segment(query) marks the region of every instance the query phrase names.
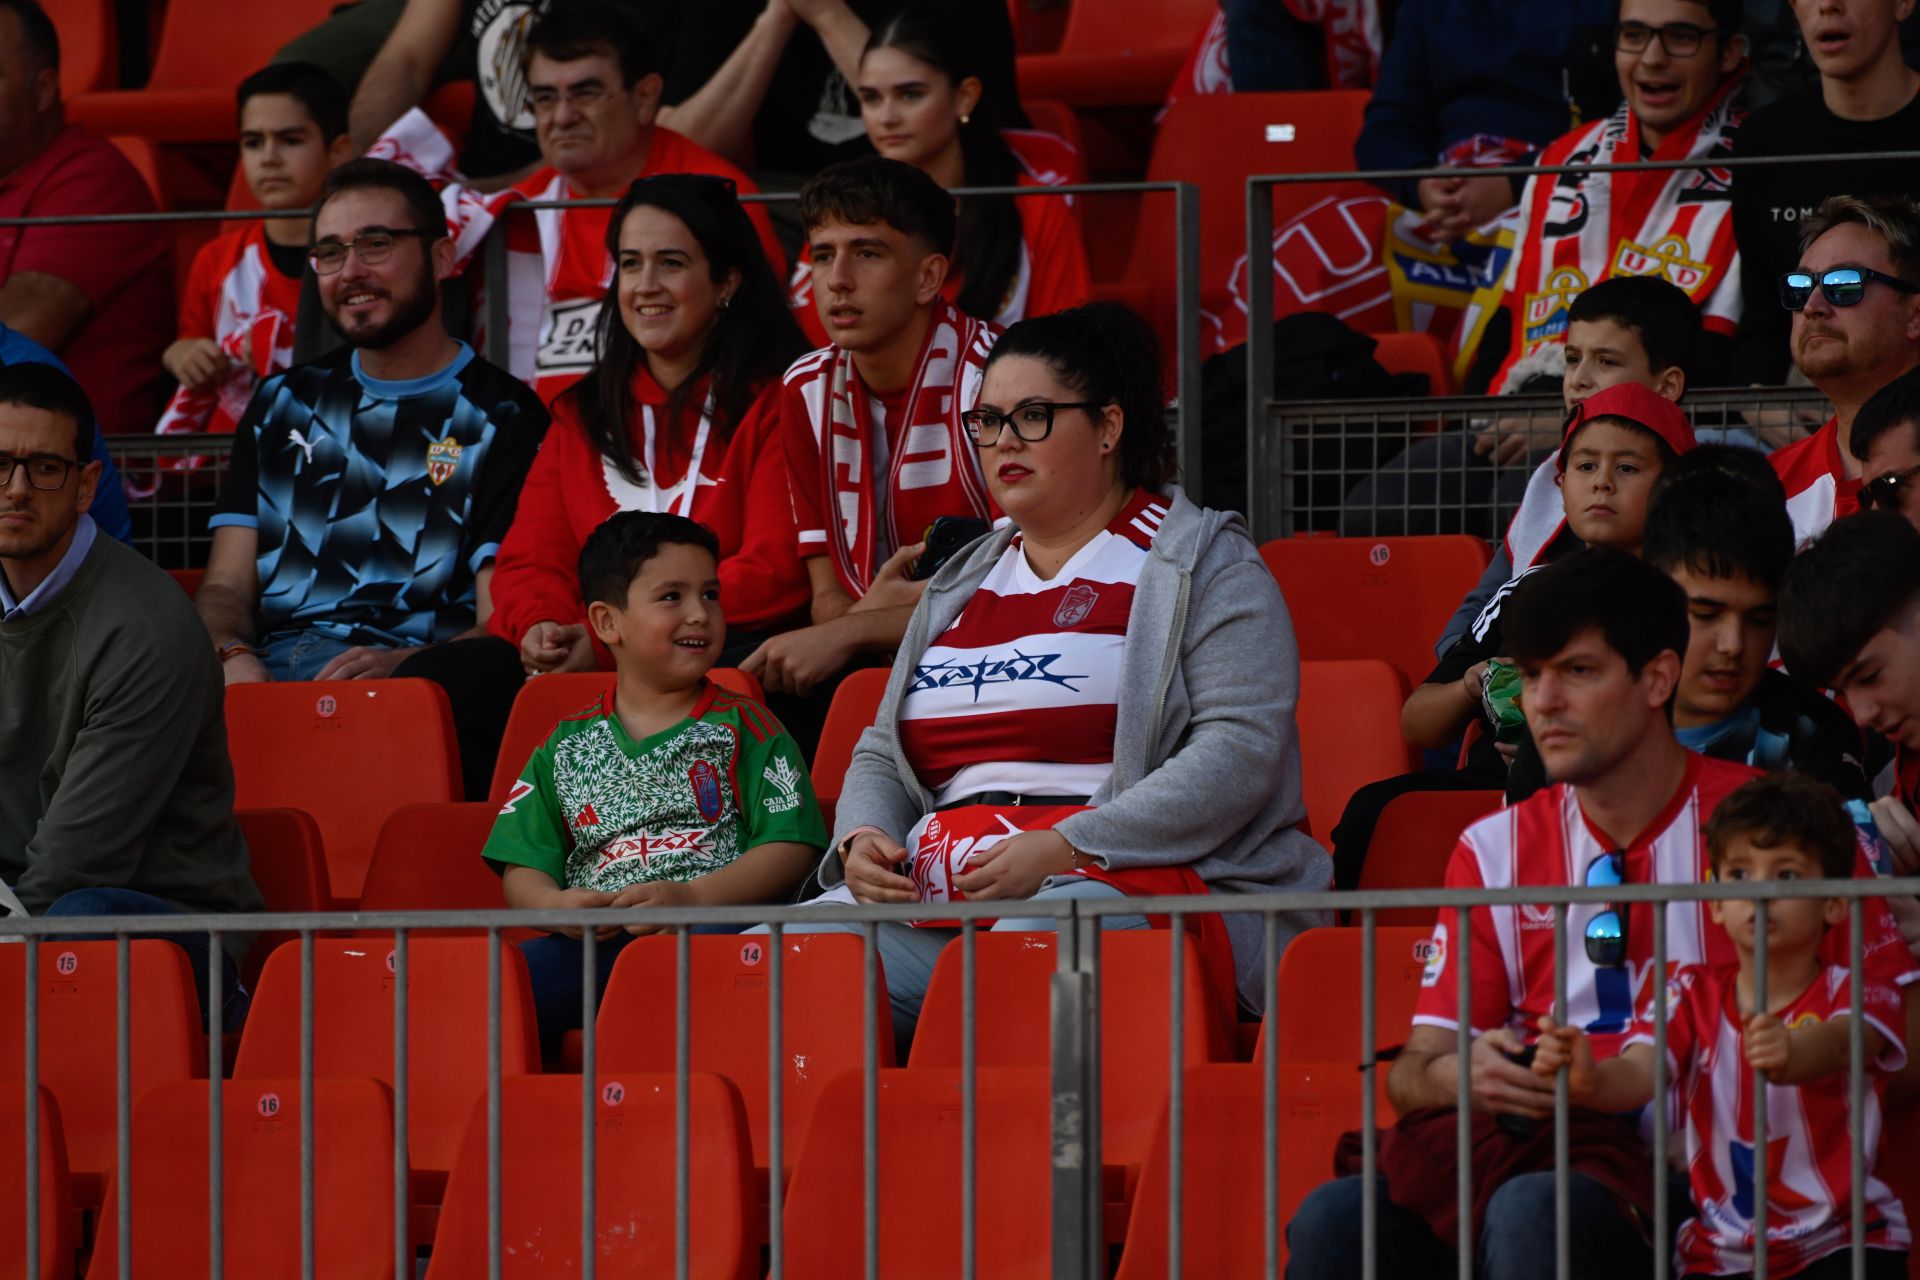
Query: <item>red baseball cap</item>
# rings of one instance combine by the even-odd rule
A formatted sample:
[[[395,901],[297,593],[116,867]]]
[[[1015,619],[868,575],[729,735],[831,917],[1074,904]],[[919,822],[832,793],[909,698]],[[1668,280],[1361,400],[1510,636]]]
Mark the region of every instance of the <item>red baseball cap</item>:
[[[1597,418],[1617,417],[1645,428],[1667,443],[1675,454],[1684,454],[1697,443],[1689,418],[1677,404],[1639,383],[1628,382],[1614,385],[1589,396],[1570,410],[1560,450],[1556,457],[1556,470],[1564,472],[1566,443],[1579,428]]]

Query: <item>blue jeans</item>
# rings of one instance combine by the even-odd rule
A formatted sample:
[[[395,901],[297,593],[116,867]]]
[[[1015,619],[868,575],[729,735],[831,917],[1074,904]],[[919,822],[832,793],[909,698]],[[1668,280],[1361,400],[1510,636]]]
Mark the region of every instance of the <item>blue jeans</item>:
[[[520,943],[528,968],[542,1053],[549,1062],[558,1062],[565,1033],[582,1027],[583,997],[583,945],[580,940],[558,934],[552,934]],[[623,932],[595,943],[596,978],[595,1009],[603,995],[616,958],[633,937]],[[740,933],[739,925],[694,925],[689,930],[693,935]]]
[[[897,922],[882,922],[877,929],[877,943],[891,1007],[897,1053],[903,1062],[940,952],[960,931],[952,928],[925,928]],[[1076,877],[1069,881],[1039,890],[1031,901],[1123,897],[1122,891],[1104,882]],[[1049,917],[1022,918],[1012,916],[1000,918],[991,929],[1010,932],[1047,932],[1055,930],[1059,921]],[[864,925],[825,922],[811,925],[788,924],[786,933],[818,933],[837,932],[863,934]],[[1144,916],[1124,915],[1103,917],[1104,929],[1145,929],[1151,926]],[[768,932],[763,925],[749,932]]]
[[[1555,1251],[1554,1174],[1546,1172],[1518,1175],[1498,1187],[1487,1204],[1477,1249],[1475,1274],[1485,1280],[1528,1280],[1551,1273]],[[1355,1176],[1325,1183],[1307,1196],[1288,1225],[1288,1280],[1340,1280],[1361,1275],[1362,1178]],[[1574,1280],[1609,1280],[1650,1274],[1654,1255],[1638,1224],[1621,1212],[1609,1192],[1585,1175],[1569,1175],[1571,1274]],[[1456,1254],[1437,1237],[1422,1216],[1388,1202],[1384,1177],[1376,1180],[1376,1255],[1378,1276],[1436,1276],[1453,1274]]]
[[[282,633],[265,639],[255,647],[255,653],[275,681],[311,681],[335,658],[357,645],[323,633],[309,630]]]
[[[180,914],[177,907],[159,898],[131,889],[102,887],[70,891],[49,904],[45,917],[131,916]],[[143,938],[158,938],[178,944],[188,956],[204,1024],[207,1014],[208,997],[207,980],[209,935],[196,933],[132,935]],[[222,1026],[227,1033],[239,1030],[250,1006],[250,994],[243,986],[233,959],[222,951]],[[74,940],[111,939],[111,934],[72,935]]]

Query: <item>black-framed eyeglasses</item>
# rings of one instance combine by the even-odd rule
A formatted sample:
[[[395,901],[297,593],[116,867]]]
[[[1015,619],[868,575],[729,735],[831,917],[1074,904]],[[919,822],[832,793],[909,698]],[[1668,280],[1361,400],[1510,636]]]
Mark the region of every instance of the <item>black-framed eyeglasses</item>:
[[[1864,509],[1877,507],[1888,510],[1896,510],[1899,504],[1901,491],[1916,475],[1920,475],[1920,465],[1901,470],[1885,473],[1862,485],[1859,491],[1859,502]]]
[[[1614,968],[1624,966],[1627,956],[1627,912],[1620,905],[1614,904],[1588,921],[1584,933],[1585,948],[1589,959],[1596,966]],[[1596,857],[1587,867],[1583,883],[1588,887],[1618,887],[1624,883],[1624,851],[1615,850]]]
[[[1904,293],[1920,293],[1920,285],[1869,268],[1847,266],[1833,268],[1819,274],[1800,270],[1783,273],[1779,279],[1780,302],[1788,311],[1799,311],[1808,303],[1815,288],[1819,288],[1829,305],[1839,308],[1855,306],[1862,300],[1868,282],[1877,281]]]
[[[1621,52],[1638,54],[1644,52],[1654,40],[1658,39],[1667,54],[1677,58],[1691,57],[1697,53],[1705,37],[1720,33],[1720,27],[1703,27],[1688,23],[1673,23],[1657,26],[1636,22],[1617,23],[1614,29],[1616,49]]]
[[[960,419],[977,447],[989,447],[997,441],[1003,427],[1010,427],[1017,439],[1030,443],[1042,441],[1050,435],[1056,412],[1060,410],[1082,410],[1091,412],[1105,407],[1105,402],[1058,402],[1033,401],[1017,406],[1008,415],[978,408],[964,412]]]
[[[419,238],[430,242],[446,234],[444,228],[428,230],[375,228],[361,233],[348,242],[330,240],[316,244],[309,250],[308,258],[317,275],[333,275],[343,268],[350,250],[365,265],[376,265],[390,256],[397,241],[402,238]]]
[[[58,490],[63,487],[71,470],[84,464],[76,460],[53,454],[33,454],[22,459],[0,454],[0,491],[11,485],[16,468],[21,469],[30,488],[48,491]]]

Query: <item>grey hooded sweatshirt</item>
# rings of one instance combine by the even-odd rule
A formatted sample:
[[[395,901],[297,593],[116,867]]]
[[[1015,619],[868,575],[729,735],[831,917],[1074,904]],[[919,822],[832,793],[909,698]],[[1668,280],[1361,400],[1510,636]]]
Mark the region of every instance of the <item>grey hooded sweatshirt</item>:
[[[1111,778],[1089,801],[1095,808],[1064,819],[1056,828],[1073,846],[1109,869],[1189,864],[1215,894],[1326,889],[1331,883],[1331,859],[1299,826],[1305,816],[1295,712],[1299,680],[1297,649],[1286,605],[1237,514],[1196,507],[1176,487],[1136,588],[1127,628]],[[933,795],[915,776],[899,744],[898,717],[909,678],[932,638],[944,634],[1010,543],[1016,530],[1004,527],[979,541],[935,575],[908,623],[876,721],[857,742],[838,807],[834,848],[850,831],[870,825],[901,839],[934,805]],[[1261,916],[1226,914],[1241,1000],[1254,1009],[1263,999]],[[1281,917],[1281,945],[1303,929],[1332,923],[1329,912],[1294,912]],[[840,861],[831,848],[817,870],[823,888],[842,880]]]

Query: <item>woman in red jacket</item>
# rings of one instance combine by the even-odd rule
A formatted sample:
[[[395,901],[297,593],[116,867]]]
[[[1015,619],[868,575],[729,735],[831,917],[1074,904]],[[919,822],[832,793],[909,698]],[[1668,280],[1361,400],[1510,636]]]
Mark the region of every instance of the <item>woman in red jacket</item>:
[[[616,269],[599,322],[596,366],[555,402],[552,426],[522,489],[514,522],[499,551],[492,584],[491,632],[514,645],[527,674],[611,667],[587,630],[575,564],[586,536],[614,511],[641,509],[685,515],[711,528],[721,541],[721,600],[730,627],[723,666],[790,621],[803,620],[810,596],[807,575],[799,560],[778,428],[777,391],[780,374],[806,348],[729,180],[674,173],[642,179],[632,185],[609,222],[608,250]]]

